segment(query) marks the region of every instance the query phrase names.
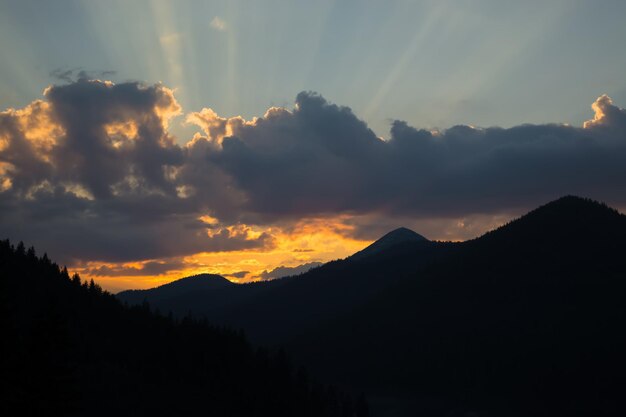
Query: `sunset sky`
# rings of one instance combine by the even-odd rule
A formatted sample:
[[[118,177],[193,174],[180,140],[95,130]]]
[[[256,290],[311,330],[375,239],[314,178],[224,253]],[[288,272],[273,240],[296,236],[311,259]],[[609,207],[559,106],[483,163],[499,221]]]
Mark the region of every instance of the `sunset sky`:
[[[0,239],[21,240],[112,291],[150,287],[191,274],[211,271],[237,282],[271,278],[271,270],[346,257],[395,227],[406,226],[430,239],[459,240],[471,239],[538,205],[571,193],[626,207],[626,111],[626,2],[622,0],[486,1],[16,1],[0,0]]]

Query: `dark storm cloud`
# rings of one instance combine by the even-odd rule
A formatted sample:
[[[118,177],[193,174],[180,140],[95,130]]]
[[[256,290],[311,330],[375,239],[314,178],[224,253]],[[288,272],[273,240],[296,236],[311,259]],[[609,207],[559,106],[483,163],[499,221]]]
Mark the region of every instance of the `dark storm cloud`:
[[[44,180],[51,184],[67,182],[80,186],[84,192],[98,199],[109,199],[115,195],[115,188],[131,187],[137,193],[159,193],[173,196],[175,192],[172,183],[166,179],[167,169],[183,164],[182,152],[165,130],[163,118],[176,114],[180,109],[170,90],[158,86],[144,87],[136,83],[114,84],[90,81],[80,81],[66,86],[52,87],[45,91],[46,102],[38,101],[19,111],[8,111],[0,114],[0,127],[5,135],[7,144],[2,153],[2,162],[10,164],[12,193],[27,193],[32,186],[39,184]]]
[[[72,264],[78,260],[113,262],[123,262],[164,257],[182,256],[200,252],[217,252],[272,247],[273,237],[267,233],[252,237],[243,231],[221,228],[216,230],[209,228],[195,218],[196,214],[184,214],[185,206],[172,206],[168,198],[157,196],[146,196],[135,206],[133,202],[119,202],[113,205],[106,202],[92,201],[81,198],[58,187],[54,191],[42,190],[34,193],[31,199],[19,201],[0,198],[0,210],[3,214],[0,224],[3,236],[15,241],[20,240],[44,248],[61,263]]]
[[[140,181],[141,188],[171,195],[175,192],[171,182],[165,178],[167,167],[174,167],[182,164],[182,153],[164,128],[161,113],[176,114],[180,109],[171,92],[158,86],[144,87],[136,83],[109,85],[99,82],[80,81],[70,85],[48,89],[46,96],[52,106],[55,119],[64,127],[65,134],[52,153],[58,175],[63,179],[80,182],[97,198],[108,198],[112,196],[114,185],[122,184],[127,177]],[[120,129],[115,138],[115,129]]]
[[[619,203],[625,201],[623,191],[626,187],[626,113],[604,96],[594,103],[595,118],[582,128],[554,124],[517,126],[509,129],[496,128],[479,129],[468,126],[456,126],[441,132],[416,129],[401,121],[393,121],[390,140],[380,140],[347,108],[329,104],[319,96],[300,93],[294,112],[276,111],[251,124],[236,125],[231,136],[223,139],[223,149],[212,156],[212,161],[230,174],[247,198],[243,209],[265,221],[287,217],[341,212],[364,213],[373,212],[424,217],[493,213],[530,207],[565,194],[579,194]]]
[[[146,86],[136,83],[113,84],[108,82],[82,80],[68,85],[49,87],[45,92],[46,101],[35,101],[23,109],[0,112],[0,230],[3,236],[44,247],[62,263],[77,260],[125,261],[185,255],[205,251],[228,251],[263,247],[272,243],[270,235],[251,236],[244,230],[227,229],[205,224],[198,220],[211,197],[200,190],[197,198],[186,198],[185,186],[177,176],[193,179],[196,188],[209,187],[212,178],[199,178],[193,167],[193,155],[176,144],[166,129],[168,120],[180,112],[180,108],[170,90],[160,85]]]
[[[322,97],[308,93],[300,93],[296,100],[296,109],[292,112],[275,110],[253,124],[236,125],[232,136],[224,139],[221,151],[212,155],[212,161],[231,176],[247,197],[244,209],[270,219],[286,216],[298,216],[354,210],[362,207],[368,209],[380,205],[379,191],[381,186],[379,174],[385,162],[386,144],[375,136],[363,121],[356,118],[348,108],[328,104]]]
[[[355,213],[376,223],[376,218],[419,219],[513,213],[565,194],[579,194],[622,205],[626,200],[626,113],[603,95],[592,105],[596,116],[581,128],[554,124],[480,129],[461,125],[439,132],[417,129],[401,121],[393,121],[388,141],[378,138],[349,108],[333,105],[314,93],[299,93],[294,110],[271,107],[263,117],[249,121],[239,118],[222,118],[207,108],[186,118],[204,130],[181,147],[168,132],[168,122],[182,112],[171,90],[159,84],[148,86],[137,83],[114,83],[81,79],[66,85],[49,87],[44,98],[18,110],[10,109],[0,114],[0,235],[46,248],[58,259],[96,260],[116,262],[177,257],[205,251],[228,251],[271,247],[275,242],[269,233],[260,234],[244,225],[290,224],[293,219]],[[355,220],[356,236],[364,236],[371,227]]]

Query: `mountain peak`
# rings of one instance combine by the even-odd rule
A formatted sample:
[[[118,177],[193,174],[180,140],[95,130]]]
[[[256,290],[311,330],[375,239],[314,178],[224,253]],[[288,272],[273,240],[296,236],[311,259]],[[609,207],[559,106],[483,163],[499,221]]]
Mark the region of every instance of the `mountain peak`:
[[[193,291],[198,291],[218,289],[234,284],[227,279],[219,275],[205,273],[182,278],[155,288],[154,290],[166,291],[169,293],[183,293]]]
[[[178,285],[196,283],[200,285],[205,285],[224,286],[232,283],[221,275],[205,273],[201,274],[185,277],[167,284],[162,285],[161,287],[168,286],[174,286]]]
[[[579,247],[582,239],[588,243],[593,241],[600,242],[611,240],[618,240],[626,238],[624,234],[626,227],[626,217],[605,204],[591,199],[568,195],[541,206],[497,229],[488,233],[475,240],[487,240],[498,239],[509,244],[525,242],[533,242],[533,245],[544,244],[548,241],[558,241],[560,245]]]
[[[416,240],[428,240],[419,234],[408,228],[404,227],[399,227],[389,232],[383,236],[378,240],[379,242],[388,239]]]
[[[537,211],[547,207],[555,206],[564,207],[586,207],[590,209],[594,209],[606,212],[611,212],[618,213],[617,210],[609,206],[604,202],[595,200],[591,198],[572,195],[566,195],[561,197],[547,203],[532,211]]]
[[[576,227],[585,226],[581,223],[587,223],[598,218],[605,219],[613,219],[623,217],[619,212],[603,203],[587,198],[569,195],[555,200],[537,208],[521,218],[520,220],[526,218],[530,219],[554,217],[558,219],[552,221],[567,222],[577,221]]]
[[[182,278],[174,281],[154,288],[143,290],[129,290],[118,293],[117,297],[122,300],[130,302],[134,301],[141,302],[147,295],[151,296],[153,300],[181,295],[187,293],[209,290],[215,290],[235,285],[227,279],[219,275],[205,273]]]
[[[352,259],[358,259],[383,252],[395,246],[410,243],[429,242],[426,238],[417,233],[412,230],[405,227],[400,227],[389,232],[364,249],[351,256]]]

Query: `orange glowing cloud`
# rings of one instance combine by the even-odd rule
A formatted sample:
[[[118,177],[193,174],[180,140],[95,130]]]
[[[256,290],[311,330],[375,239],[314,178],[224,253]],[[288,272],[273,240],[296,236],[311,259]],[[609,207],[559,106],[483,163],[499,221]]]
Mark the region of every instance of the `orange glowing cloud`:
[[[261,228],[247,225],[228,226],[228,230],[236,234],[244,234],[250,238],[255,238],[261,233],[272,234],[272,246],[247,250],[223,252],[203,252],[173,260],[156,260],[140,262],[115,263],[89,262],[73,269],[82,275],[96,279],[103,287],[112,291],[130,288],[148,288],[160,285],[185,276],[203,273],[220,274],[236,282],[248,282],[260,280],[263,272],[282,266],[293,267],[312,262],[325,262],[346,257],[362,249],[372,241],[349,238],[352,227],[344,223],[346,217],[322,218],[301,221],[289,226]],[[215,224],[215,219],[204,215],[202,221]],[[160,265],[165,268],[159,270]],[[220,233],[218,229],[214,233]]]
[[[270,120],[285,115],[292,115],[290,111],[282,107],[270,107],[265,113],[262,118],[255,117],[250,120],[246,120],[240,116],[236,116],[228,118],[219,116],[212,108],[204,108],[200,111],[191,113],[186,117],[186,122],[200,127],[208,139],[216,143],[221,144],[224,138],[238,135],[242,128],[247,127],[254,127],[262,120]],[[200,133],[195,135],[194,139],[201,137]]]
[[[595,127],[615,128],[620,129],[623,127],[624,120],[626,120],[626,110],[625,110],[614,105],[613,100],[608,95],[603,94],[595,100],[595,101],[591,106],[594,112],[594,116],[592,120],[584,122],[583,127],[585,129],[591,129]]]
[[[36,156],[42,160],[50,162],[49,154],[54,147],[65,133],[64,127],[55,120],[50,103],[37,99],[22,109],[10,109],[0,114],[11,118],[16,122],[16,126],[19,132],[24,138],[30,146]],[[6,149],[9,144],[9,139],[6,134],[0,140],[0,150]]]

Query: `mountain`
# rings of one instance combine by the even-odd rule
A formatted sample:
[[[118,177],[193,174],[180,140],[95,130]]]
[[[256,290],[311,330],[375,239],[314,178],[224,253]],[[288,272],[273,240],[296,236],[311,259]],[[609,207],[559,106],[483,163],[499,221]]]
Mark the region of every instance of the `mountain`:
[[[297,277],[281,279],[266,283],[233,286],[231,302],[201,303],[207,292],[173,298],[167,305],[182,313],[188,307],[212,321],[245,329],[256,343],[284,344],[297,360],[314,370],[316,376],[367,393],[375,416],[447,415],[514,416],[609,416],[626,414],[622,390],[626,373],[626,303],[626,217],[603,204],[570,195],[547,204],[479,238],[460,243],[430,242],[403,231],[384,237],[357,256],[331,262]]]
[[[356,401],[344,392],[310,379],[302,368],[296,372],[284,352],[253,348],[241,333],[187,317],[176,321],[153,313],[144,307],[127,308],[93,282],[82,282],[78,275],[71,277],[45,256],[37,257],[33,248],[26,250],[21,243],[16,248],[7,241],[0,241],[0,349],[0,414],[7,416],[55,415],[124,416],[312,416],[367,415],[367,406],[362,398]],[[218,276],[196,276],[166,287],[167,291],[175,291],[181,287],[219,289],[230,285]]]
[[[284,344],[299,362],[314,370],[316,376],[367,394],[375,416],[445,415],[518,416],[609,416],[626,414],[621,389],[625,384],[626,313],[626,217],[603,204],[570,195],[547,204],[479,238],[460,243],[431,242],[404,230],[392,232],[354,256],[326,264],[302,275],[263,283],[228,287],[229,294],[212,291],[183,295],[156,303],[180,313],[190,310],[216,323],[244,329],[255,343]]]
[[[158,287],[146,290],[129,290],[118,293],[117,297],[125,301],[130,304],[139,304],[148,299],[152,302],[158,302],[169,298],[176,297],[192,292],[217,291],[235,285],[225,278],[219,275],[209,274],[200,274],[194,276],[186,277]]]
[[[414,243],[427,242],[428,240],[414,231],[404,227],[400,227],[388,233],[364,249],[351,256],[352,259],[360,259],[387,251],[399,246]]]
[[[626,217],[605,205],[576,197],[566,197],[543,206],[516,220],[477,239],[453,245],[444,256],[420,269],[417,273],[409,272],[361,306],[293,342],[289,347],[300,360],[315,369],[317,374],[368,392],[375,412],[392,415],[499,415],[534,416],[603,416],[622,415],[626,412],[621,387],[625,385],[626,314]]]

